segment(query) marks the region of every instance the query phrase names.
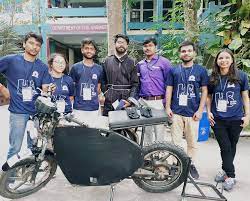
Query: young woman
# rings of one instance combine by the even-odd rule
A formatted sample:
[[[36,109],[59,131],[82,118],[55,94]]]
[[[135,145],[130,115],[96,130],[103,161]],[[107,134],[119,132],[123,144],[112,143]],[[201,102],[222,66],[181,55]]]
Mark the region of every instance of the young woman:
[[[73,81],[71,77],[67,75],[67,62],[64,56],[60,54],[57,53],[52,55],[48,63],[50,68],[50,72],[52,79],[53,83],[57,86],[56,87],[54,94],[53,92],[54,98],[57,103],[58,110],[59,112],[68,113],[72,112],[72,104],[74,92],[74,86]]]
[[[215,182],[224,182],[223,185],[224,189],[228,191],[233,189],[236,182],[235,177],[235,170],[233,162],[236,152],[236,146],[242,129],[249,124],[249,113],[248,79],[247,74],[237,69],[235,59],[232,52],[228,49],[222,49],[216,56],[211,76],[210,75],[209,92],[207,104],[208,117],[220,148],[222,163],[222,172],[218,173],[215,178]]]

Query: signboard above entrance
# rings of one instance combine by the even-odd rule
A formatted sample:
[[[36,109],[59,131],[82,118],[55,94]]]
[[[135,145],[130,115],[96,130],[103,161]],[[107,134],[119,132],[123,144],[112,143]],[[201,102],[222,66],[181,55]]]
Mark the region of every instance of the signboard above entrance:
[[[107,31],[107,24],[101,23],[98,23],[94,24],[55,24],[51,25],[51,32],[54,33],[70,34],[74,34],[85,33],[85,34],[90,33],[106,33]]]

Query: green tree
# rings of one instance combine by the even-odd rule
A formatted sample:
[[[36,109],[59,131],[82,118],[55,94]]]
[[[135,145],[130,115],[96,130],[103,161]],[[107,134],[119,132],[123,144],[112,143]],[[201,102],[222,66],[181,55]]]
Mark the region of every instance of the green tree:
[[[250,72],[250,0],[241,1],[231,0],[228,4],[222,7],[215,12],[210,13],[200,24],[202,28],[202,33],[210,35],[209,39],[204,43],[204,52],[209,54],[214,57],[220,48],[227,47],[233,51],[237,62],[237,66],[247,72]]]
[[[21,40],[17,33],[14,31],[12,26],[3,21],[0,21],[0,57],[5,56],[10,54],[14,54],[22,51],[22,50],[19,44],[20,40]],[[1,74],[0,77],[0,82],[6,84],[5,79]]]

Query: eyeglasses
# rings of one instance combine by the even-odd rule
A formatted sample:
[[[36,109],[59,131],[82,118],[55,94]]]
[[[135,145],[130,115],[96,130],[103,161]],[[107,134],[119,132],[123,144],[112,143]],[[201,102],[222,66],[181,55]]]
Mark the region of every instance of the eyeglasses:
[[[54,60],[53,63],[55,63],[59,65],[65,65],[67,64],[63,61],[58,61]]]

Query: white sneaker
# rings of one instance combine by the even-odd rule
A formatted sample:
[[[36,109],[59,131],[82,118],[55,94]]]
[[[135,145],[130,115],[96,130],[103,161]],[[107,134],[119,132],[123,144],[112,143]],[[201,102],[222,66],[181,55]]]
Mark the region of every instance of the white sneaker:
[[[236,182],[235,178],[227,177],[229,178],[226,178],[224,183],[223,184],[223,189],[227,191],[231,191],[236,183]]]

